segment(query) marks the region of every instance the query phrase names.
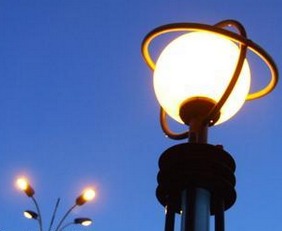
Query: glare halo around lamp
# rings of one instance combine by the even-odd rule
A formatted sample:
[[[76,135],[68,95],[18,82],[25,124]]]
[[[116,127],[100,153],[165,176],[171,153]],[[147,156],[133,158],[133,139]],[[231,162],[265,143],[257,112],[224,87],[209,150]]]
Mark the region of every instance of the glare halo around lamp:
[[[159,172],[157,177],[158,185],[156,191],[157,200],[166,208],[165,231],[174,231],[175,213],[181,214],[181,231],[209,231],[209,215],[215,215],[215,231],[224,231],[224,211],[232,207],[236,200],[236,193],[235,189],[236,179],[234,174],[236,166],[234,160],[230,154],[224,150],[222,145],[215,145],[207,144],[207,137],[208,127],[225,122],[238,112],[246,100],[253,100],[265,96],[275,88],[278,80],[278,70],[272,58],[259,46],[248,39],[244,28],[239,22],[232,20],[226,20],[213,25],[209,25],[193,23],[178,23],[165,25],[152,30],[144,39],[142,45],[142,54],[147,64],[154,72],[154,87],[157,98],[161,106],[160,115],[161,128],[168,137],[176,140],[189,138],[189,142],[176,145],[167,149],[159,158]],[[270,71],[270,79],[265,87],[250,93],[251,71],[246,57],[248,49],[262,59]],[[178,37],[168,44],[161,53],[156,62],[152,59],[149,49],[152,41],[161,35],[176,32]],[[166,114],[178,122],[189,126],[189,130],[179,133],[174,133],[169,127],[166,120]],[[184,33],[179,36],[179,32]]]

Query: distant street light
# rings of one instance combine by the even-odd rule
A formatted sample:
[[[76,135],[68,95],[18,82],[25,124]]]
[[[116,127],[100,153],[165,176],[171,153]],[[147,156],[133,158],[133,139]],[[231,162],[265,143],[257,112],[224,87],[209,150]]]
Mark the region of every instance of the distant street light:
[[[80,206],[94,199],[96,195],[96,193],[92,188],[88,188],[84,190],[83,190],[82,194],[76,198],[74,205],[70,207],[58,223],[57,228],[56,226],[55,231],[61,231],[70,225],[74,224],[78,224],[84,226],[88,226],[92,224],[92,220],[89,218],[77,218],[70,222],[64,225],[63,224],[65,220],[73,209],[78,206]],[[25,210],[24,212],[24,216],[29,219],[33,219],[38,221],[40,231],[43,231],[42,217],[38,203],[35,197],[34,196],[35,192],[34,190],[29,183],[29,182],[26,178],[22,177],[21,177],[16,180],[16,185],[21,191],[25,192],[27,196],[31,198],[36,208],[36,212],[35,212],[31,210]],[[51,231],[54,221],[56,214],[60,201],[60,199],[58,199],[55,206],[50,223],[48,230],[49,231]]]
[[[29,219],[33,219],[37,220],[38,216],[39,215],[35,212],[31,210],[25,210],[27,211],[23,211],[25,212],[23,213],[26,218]]]
[[[246,100],[252,100],[265,96],[275,88],[278,80],[278,70],[272,58],[259,46],[247,38],[245,29],[239,22],[232,20],[226,20],[213,25],[208,25],[193,23],[178,23],[161,26],[151,31],[144,39],[142,45],[142,54],[147,64],[154,72],[153,82],[156,96],[161,107],[160,114],[160,121],[162,129],[168,137],[176,140],[189,139],[189,143],[178,144],[166,150],[161,156],[159,160],[158,186],[156,192],[158,200],[166,209],[165,231],[174,231],[175,213],[181,214],[181,231],[208,231],[210,215],[215,215],[215,231],[224,231],[224,211],[228,209],[234,204],[236,199],[235,182],[235,162],[230,154],[223,150],[222,145],[213,145],[207,144],[208,127],[225,122],[238,112]],[[247,50],[251,50],[263,60],[270,72],[270,78],[265,87],[250,93],[251,74],[249,65],[246,56]],[[161,35],[176,33],[177,37],[164,48],[156,62],[152,59],[149,49],[152,41]],[[182,133],[176,133],[170,130],[166,120],[167,114],[178,122],[189,126],[189,130]]]
[[[16,182],[17,187],[21,190],[25,192],[28,197],[32,197],[34,194],[35,193],[33,188],[30,185],[27,179],[22,177],[20,178],[18,178]]]
[[[66,224],[63,226],[62,227],[59,231],[62,231],[63,230],[70,225],[74,224],[78,224],[84,226],[88,226],[92,224],[92,220],[88,218],[77,218],[75,219],[71,222]]]
[[[77,197],[76,201],[76,205],[80,206],[87,202],[88,201],[90,201],[94,199],[96,195],[95,191],[93,189],[89,188],[88,188],[84,190],[82,194],[78,197]]]
[[[76,218],[74,221],[75,224],[80,224],[84,226],[88,226],[92,224],[92,220],[88,218]]]

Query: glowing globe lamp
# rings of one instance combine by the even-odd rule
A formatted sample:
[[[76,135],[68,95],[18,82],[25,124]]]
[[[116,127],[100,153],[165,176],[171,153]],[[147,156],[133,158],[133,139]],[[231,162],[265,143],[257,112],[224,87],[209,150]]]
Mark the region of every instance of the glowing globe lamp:
[[[195,129],[201,131],[198,128],[206,129],[206,126],[216,125],[225,122],[238,112],[246,100],[253,100],[263,97],[271,92],[277,84],[278,80],[278,70],[275,63],[268,53],[258,45],[249,39],[242,24],[234,20],[224,20],[214,25],[210,25],[194,23],[176,23],[164,25],[156,28],[147,34],[142,43],[142,54],[147,64],[154,73],[153,81],[155,93],[161,107],[160,123],[165,134],[172,139],[185,139],[189,137],[191,130],[195,134]],[[246,57],[249,50],[256,55],[263,61],[269,71],[270,79],[264,87],[250,91],[251,79],[251,71]],[[176,37],[168,43],[160,54],[152,58],[150,50],[153,40],[166,34],[174,34],[176,33]],[[189,130],[182,133],[175,133],[171,131],[166,120],[166,114],[178,122],[189,126]]]
[[[156,63],[154,75],[154,87],[157,99],[167,114],[180,123],[189,123],[189,121],[182,121],[186,119],[181,118],[181,110],[186,107],[185,111],[189,110],[189,106],[193,107],[193,101],[201,102],[205,101],[204,105],[207,109],[205,113],[209,112],[215,104],[219,101],[230,82],[237,64],[240,51],[238,45],[222,36],[207,32],[194,32],[181,35],[167,45],[160,55]],[[244,64],[237,82],[228,99],[220,110],[220,114],[216,124],[219,124],[229,119],[241,108],[247,97],[250,87],[250,81],[251,77],[250,70],[247,60],[245,59]]]

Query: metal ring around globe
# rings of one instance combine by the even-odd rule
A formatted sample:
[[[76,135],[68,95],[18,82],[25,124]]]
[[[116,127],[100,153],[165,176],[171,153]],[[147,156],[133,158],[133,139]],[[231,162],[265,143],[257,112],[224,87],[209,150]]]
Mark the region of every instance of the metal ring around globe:
[[[206,118],[205,123],[211,125],[209,126],[214,125],[216,121],[213,118],[218,114],[219,114],[221,109],[229,97],[235,86],[239,78],[241,71],[243,67],[244,61],[246,57],[247,51],[247,46],[243,44],[239,44],[240,51],[239,54],[236,67],[235,68],[231,79],[227,87],[219,100],[211,110]],[[216,27],[223,28],[227,26],[231,26],[237,29],[240,35],[244,37],[247,37],[245,29],[239,22],[232,20],[226,20],[220,22],[215,25]]]
[[[250,40],[243,36],[221,28],[214,26],[202,24],[192,23],[173,23],[175,24],[170,24],[159,27],[155,29],[148,34],[143,41],[142,46],[142,53],[145,60],[148,66],[153,70],[155,69],[155,63],[151,57],[149,50],[149,47],[153,39],[159,36],[164,34],[173,32],[198,31],[205,31],[217,34],[226,37],[231,40],[245,46],[250,50],[260,57],[266,64],[270,70],[271,76],[270,80],[267,85],[263,88],[252,93],[249,93],[246,100],[253,100],[264,96],[271,92],[275,87],[278,81],[278,70],[273,60],[267,52],[258,45]]]
[[[176,133],[170,130],[169,126],[168,126],[166,118],[167,114],[161,106],[160,109],[160,121],[161,127],[166,136],[170,138],[175,140],[179,140],[184,139],[189,137],[189,131],[187,131],[180,133]]]

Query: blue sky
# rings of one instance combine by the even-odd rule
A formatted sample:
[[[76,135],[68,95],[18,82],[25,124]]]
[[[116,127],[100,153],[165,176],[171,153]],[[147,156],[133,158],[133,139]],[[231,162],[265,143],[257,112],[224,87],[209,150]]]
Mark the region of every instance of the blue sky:
[[[37,224],[22,217],[22,210],[32,208],[32,202],[14,187],[14,181],[17,176],[23,174],[30,178],[42,210],[45,227],[49,222],[57,197],[61,197],[60,216],[70,206],[85,186],[92,185],[97,189],[96,200],[76,210],[69,219],[83,215],[93,218],[95,224],[86,230],[107,231],[111,229],[137,231],[146,230],[155,231],[163,229],[164,217],[163,209],[156,200],[155,193],[158,156],[167,148],[180,142],[168,140],[163,135],[158,122],[159,108],[153,92],[151,72],[141,57],[141,42],[145,35],[155,27],[172,22],[196,22],[210,24],[229,18],[238,20],[244,25],[250,38],[266,49],[276,61],[278,68],[281,68],[282,4],[277,0],[200,1],[177,0],[135,1],[113,0],[1,0],[0,5],[0,149],[1,214],[0,231],[29,231],[37,229]],[[224,144],[226,150],[232,153],[237,162],[237,202],[226,214],[226,226],[228,231],[263,230],[281,231],[282,186],[281,123],[281,85],[275,91],[265,98],[252,102],[247,102],[238,115],[228,122],[210,129],[210,144]],[[255,85],[260,86],[269,76],[255,61],[252,72]]]

